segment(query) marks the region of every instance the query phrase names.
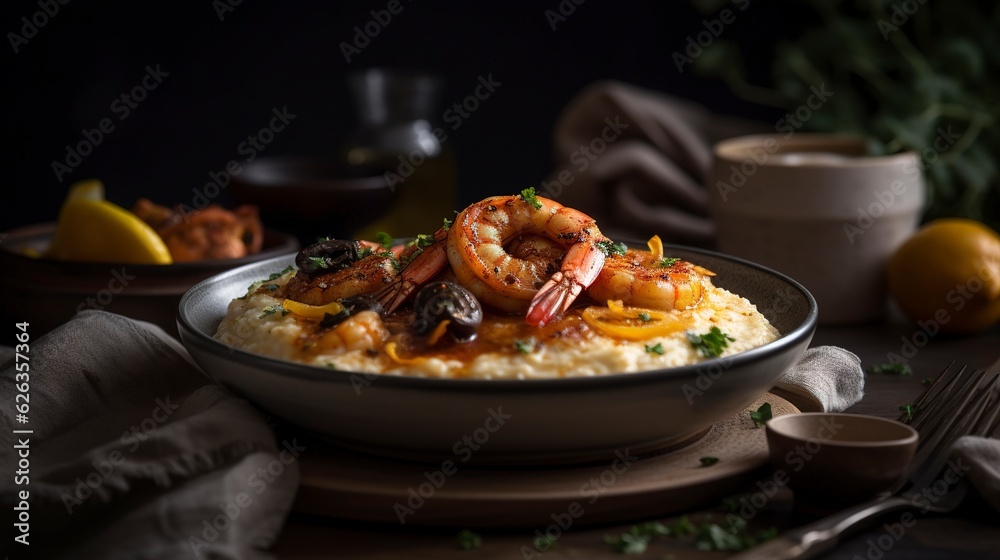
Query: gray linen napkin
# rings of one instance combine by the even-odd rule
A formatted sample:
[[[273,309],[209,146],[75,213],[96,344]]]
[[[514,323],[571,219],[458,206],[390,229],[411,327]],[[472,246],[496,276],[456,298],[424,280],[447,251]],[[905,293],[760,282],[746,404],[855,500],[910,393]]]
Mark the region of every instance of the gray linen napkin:
[[[195,367],[180,344],[157,327],[104,312],[88,311],[47,335],[30,342],[30,408],[28,424],[15,423],[13,406],[0,407],[3,431],[30,428],[30,550],[4,539],[12,558],[35,557],[96,558],[250,558],[270,556],[260,552],[274,544],[299,486],[295,441],[277,443],[275,434],[254,407],[216,386]],[[14,363],[4,360],[0,381],[0,402],[14,403]],[[19,500],[13,477],[0,477],[0,507],[9,512]],[[17,457],[5,451],[0,462],[3,473],[14,473]]]
[[[704,184],[712,163],[712,145],[726,138],[767,131],[763,124],[711,113],[699,105],[660,93],[613,81],[604,81],[590,85],[575,97],[562,112],[554,128],[555,168],[542,187],[543,194],[587,213],[597,220],[603,232],[613,237],[634,238],[653,232],[659,234],[666,242],[708,245],[714,236],[714,227],[708,216],[708,198]]]
[[[776,384],[772,392],[786,399],[804,412],[840,412],[859,402],[864,394],[864,372],[859,358],[851,352],[835,346],[821,346],[806,350],[798,362],[786,371]]]

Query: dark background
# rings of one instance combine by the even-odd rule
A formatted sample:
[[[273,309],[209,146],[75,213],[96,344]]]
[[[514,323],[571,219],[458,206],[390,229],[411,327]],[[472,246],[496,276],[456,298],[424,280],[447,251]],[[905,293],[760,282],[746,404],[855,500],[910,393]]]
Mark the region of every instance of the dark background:
[[[688,37],[702,31],[705,16],[686,3],[587,0],[553,30],[544,10],[559,10],[559,2],[428,2],[402,0],[404,9],[348,64],[338,45],[371,19],[370,10],[384,10],[388,1],[271,3],[244,0],[220,19],[212,2],[69,2],[14,54],[8,33],[21,33],[23,21],[42,9],[37,2],[4,1],[0,21],[5,40],[0,47],[0,103],[3,109],[0,155],[3,167],[4,203],[0,205],[0,230],[53,219],[70,183],[93,176],[105,182],[108,199],[128,208],[141,195],[166,204],[191,201],[192,189],[203,185],[231,159],[238,159],[237,145],[269,121],[272,107],[285,107],[298,116],[262,154],[332,153],[349,133],[355,122],[345,79],[348,73],[376,66],[423,69],[445,77],[447,106],[471,94],[480,75],[492,74],[503,86],[450,136],[459,162],[460,203],[540,181],[551,167],[551,129],[562,107],[584,86],[599,79],[616,79],[694,99],[719,112],[773,120],[775,114],[734,98],[719,81],[698,78],[690,68],[679,74],[669,55],[684,48]],[[729,38],[750,37],[764,47],[795,28],[764,3],[742,13],[723,31]],[[67,143],[73,145],[107,116],[117,127],[60,183],[52,170],[52,160],[64,161]],[[158,65],[170,75],[122,122],[111,109],[111,102],[140,83],[147,65]],[[225,191],[218,201],[232,204]]]

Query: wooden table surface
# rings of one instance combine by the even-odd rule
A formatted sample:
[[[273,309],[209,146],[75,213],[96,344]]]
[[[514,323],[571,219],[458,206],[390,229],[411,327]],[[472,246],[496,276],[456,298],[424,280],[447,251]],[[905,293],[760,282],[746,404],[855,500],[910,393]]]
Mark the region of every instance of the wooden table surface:
[[[593,558],[715,559],[733,555],[729,552],[704,552],[694,549],[693,538],[658,537],[643,555],[625,556],[614,551],[603,542],[603,535],[626,532],[633,525],[587,527],[566,531],[551,550],[536,557],[522,553],[522,546],[532,547],[533,534],[528,531],[481,531],[482,546],[467,552],[455,546],[460,526],[450,530],[413,529],[396,526],[363,524],[292,514],[273,552],[283,560],[306,560],[332,558],[452,558],[475,559],[543,557],[547,560]],[[864,400],[852,407],[849,412],[896,418],[900,404],[909,403],[922,389],[921,380],[937,375],[951,360],[977,368],[1000,369],[1000,326],[978,335],[958,337],[939,334],[924,337],[916,325],[896,315],[884,323],[855,327],[819,328],[811,345],[837,345],[857,353],[865,366],[887,362],[890,353],[909,358],[914,374],[909,376],[867,374]],[[843,560],[862,558],[871,560],[961,558],[1000,558],[1000,515],[984,506],[977,498],[965,499],[972,503],[947,516],[918,515],[916,523],[890,544],[882,524],[893,521],[892,514],[874,527],[848,538],[824,558]],[[809,521],[793,509],[790,492],[783,491],[766,505],[761,513],[751,519],[749,527],[762,530],[773,527],[783,530]],[[691,521],[724,523],[722,504],[706,504],[705,510],[688,512]],[[666,524],[673,522],[675,517],[658,520]]]

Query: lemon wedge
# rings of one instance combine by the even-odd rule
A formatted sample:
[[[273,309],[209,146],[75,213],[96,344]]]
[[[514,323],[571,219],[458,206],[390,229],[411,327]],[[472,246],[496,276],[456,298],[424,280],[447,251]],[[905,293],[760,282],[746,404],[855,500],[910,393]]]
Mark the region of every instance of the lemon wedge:
[[[68,195],[64,203],[73,200],[105,200],[105,191],[103,183],[97,179],[88,179],[76,182],[71,185]]]
[[[98,194],[103,195],[103,186],[95,181],[75,184],[61,210],[59,221],[52,243],[45,253],[46,257],[64,260],[98,262],[141,264],[172,264],[171,254],[162,239],[151,227],[129,211],[105,200],[94,198]]]

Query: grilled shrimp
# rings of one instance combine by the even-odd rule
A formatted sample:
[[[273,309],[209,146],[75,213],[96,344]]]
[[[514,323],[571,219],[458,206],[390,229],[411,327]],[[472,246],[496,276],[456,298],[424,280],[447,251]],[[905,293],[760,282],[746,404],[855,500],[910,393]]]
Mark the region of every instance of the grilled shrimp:
[[[299,269],[284,287],[284,297],[311,305],[321,305],[352,296],[371,293],[392,282],[397,277],[395,257],[385,252],[379,252],[361,257],[365,249],[382,246],[366,241],[331,240],[319,242],[301,250],[295,259]]]
[[[663,310],[684,309],[696,304],[701,300],[706,280],[715,273],[686,261],[674,259],[664,259],[662,243],[657,235],[648,241],[649,251],[630,249],[623,255],[613,255],[607,258],[597,278],[588,290],[588,295],[598,301],[621,300],[626,305]]]
[[[457,216],[448,236],[447,255],[457,279],[482,301],[501,309],[512,312],[527,312],[526,322],[534,326],[543,326],[564,312],[581,292],[595,280],[604,262],[604,254],[596,244],[605,240],[592,217],[542,197],[534,197],[542,207],[538,208],[519,196],[500,196],[489,198],[469,206]],[[511,241],[526,234],[541,235],[554,242],[566,251],[558,269],[553,273],[542,259],[515,258],[505,247]]]
[[[405,248],[400,255],[401,260],[408,263],[401,271],[397,278],[380,289],[373,295],[385,309],[386,313],[391,313],[409,297],[417,288],[430,280],[444,269],[448,263],[445,247],[448,234],[446,228],[440,228],[433,236],[433,240],[431,244],[422,248],[418,245],[411,245]]]

